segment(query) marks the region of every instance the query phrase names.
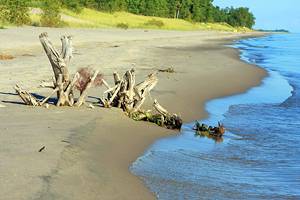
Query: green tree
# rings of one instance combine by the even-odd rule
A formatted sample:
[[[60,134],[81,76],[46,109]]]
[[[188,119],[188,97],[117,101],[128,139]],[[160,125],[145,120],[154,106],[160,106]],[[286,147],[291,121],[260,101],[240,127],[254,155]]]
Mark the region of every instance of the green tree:
[[[127,10],[127,1],[123,0],[95,0],[94,6],[95,4],[98,10],[106,11],[110,12],[119,11]]]
[[[83,7],[92,8],[96,9],[97,7],[97,2],[96,4],[95,0],[80,0],[80,3]]]
[[[228,14],[227,23],[233,26],[240,26],[245,27],[252,28],[255,23],[255,18],[253,14],[249,11],[249,8],[242,7],[238,8],[233,8],[231,7],[228,12]]]
[[[157,16],[164,17],[168,16],[168,4],[166,0],[146,0],[144,6],[145,4],[145,9],[140,9],[144,11],[143,12],[142,14],[150,16]]]
[[[193,8],[192,5],[193,5],[192,0],[182,0],[181,3],[181,5],[179,11],[178,17],[184,19],[192,19],[192,14],[191,12]]]
[[[71,10],[76,11],[74,12],[79,12],[81,11],[83,7],[83,3],[79,0],[62,0],[62,5]]]
[[[1,24],[3,25],[7,20],[8,11],[6,5],[5,5],[3,0],[0,0],[0,24]]]
[[[9,23],[15,24],[19,26],[25,24],[29,24],[31,20],[30,19],[29,14],[28,1],[26,0],[2,0],[1,2],[0,0],[1,12],[1,20],[11,22]]]
[[[182,1],[180,0],[168,0],[168,16],[174,18],[179,18],[180,10],[182,5]]]
[[[141,0],[127,0],[127,8],[128,12],[136,14],[140,14],[141,12]]]
[[[60,0],[63,4],[63,6],[76,11],[83,7],[87,7],[103,11],[111,12],[120,11],[127,11],[132,13],[137,14],[152,16],[166,17],[186,19],[191,20],[197,22],[225,22],[233,26],[245,26],[249,28],[253,26],[255,22],[255,18],[248,8],[230,8],[222,9],[213,5],[213,0]],[[1,1],[9,1],[7,0],[0,0]]]
[[[60,13],[61,4],[59,0],[45,0],[44,4],[42,8],[43,13],[41,19],[41,24],[42,26],[51,27],[60,27],[62,24]]]
[[[201,1],[199,0],[193,0],[192,3],[192,7],[191,12],[193,21],[200,22],[204,20],[204,16],[203,14],[205,13],[201,12]]]
[[[214,7],[212,12],[213,12],[214,23],[215,22],[226,22],[227,20],[228,14],[227,9],[222,9],[217,6],[218,7]]]

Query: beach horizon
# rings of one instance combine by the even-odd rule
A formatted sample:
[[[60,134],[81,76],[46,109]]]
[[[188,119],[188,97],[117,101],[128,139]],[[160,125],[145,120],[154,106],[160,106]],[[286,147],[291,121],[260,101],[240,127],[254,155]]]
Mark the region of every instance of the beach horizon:
[[[0,185],[0,191],[7,191],[1,194],[0,199],[139,199],[155,199],[154,194],[149,191],[141,180],[128,170],[131,165],[155,140],[179,133],[144,122],[136,122],[130,119],[121,110],[98,108],[93,109],[83,108],[78,109],[36,108],[28,107],[19,104],[19,97],[15,95],[12,88],[16,82],[26,85],[31,91],[44,93],[46,91],[37,87],[40,80],[51,80],[51,67],[44,54],[38,40],[38,35],[43,32],[48,32],[51,39],[57,45],[59,41],[59,36],[67,33],[74,36],[75,55],[71,65],[72,74],[80,67],[89,66],[99,70],[107,77],[111,77],[114,71],[123,72],[133,67],[141,78],[156,70],[171,67],[175,69],[175,73],[158,73],[159,81],[156,89],[152,93],[170,112],[180,114],[185,123],[206,118],[205,103],[212,99],[242,93],[259,84],[269,74],[263,69],[240,60],[240,51],[227,46],[237,40],[250,37],[259,37],[266,34],[261,32],[241,33],[236,33],[205,31],[182,32],[178,31],[95,29],[66,29],[28,28],[12,28],[0,31],[0,37],[3,41],[0,52],[14,56],[13,60],[1,61],[0,99],[5,107],[0,108],[1,128],[1,138],[0,145],[5,151],[1,152],[2,162],[0,169],[0,175],[6,183]],[[94,87],[89,94],[91,99],[100,94],[100,90]],[[37,152],[42,146],[46,147],[43,152]],[[146,102],[146,106],[150,107],[151,102]],[[21,185],[32,185],[28,188]]]

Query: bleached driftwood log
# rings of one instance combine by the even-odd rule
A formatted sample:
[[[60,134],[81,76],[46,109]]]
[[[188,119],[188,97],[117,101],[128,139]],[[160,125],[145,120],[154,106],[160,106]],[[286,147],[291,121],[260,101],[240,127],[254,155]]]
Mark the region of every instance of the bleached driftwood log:
[[[14,88],[17,93],[26,105],[35,106],[40,106],[47,105],[46,102],[52,97],[54,93],[58,91],[58,89],[54,89],[52,93],[47,97],[46,97],[41,101],[40,101],[37,99],[30,93],[25,90],[24,90],[18,85],[17,84]]]
[[[42,33],[39,37],[40,41],[47,56],[52,67],[53,73],[54,73],[53,84],[45,83],[39,86],[53,89],[52,93],[41,102],[34,98],[30,93],[26,91],[21,89],[18,85],[14,88],[26,105],[37,106],[41,106],[47,102],[56,92],[57,94],[57,101],[56,106],[73,106],[75,103],[74,94],[74,90],[76,87],[80,91],[80,95],[76,103],[76,107],[85,104],[85,97],[87,96],[87,92],[95,83],[96,78],[97,80],[97,84],[101,84],[102,77],[99,73],[99,71],[93,71],[88,68],[84,68],[79,71],[74,75],[71,80],[69,72],[69,65],[72,57],[73,57],[72,36],[61,36],[61,50],[60,54],[49,39],[47,33]]]
[[[140,83],[136,85],[135,75],[135,71],[136,70],[132,69],[127,71],[126,72],[121,80],[120,75],[116,72],[113,74],[115,86],[110,88],[103,93],[107,95],[107,99],[103,101],[110,106],[117,107],[121,108],[128,113],[136,112],[140,109],[144,102],[147,94],[149,94],[152,89],[157,85],[158,79],[155,73],[150,74],[147,79]]]
[[[40,105],[38,101],[33,95],[26,91],[20,88],[18,84],[17,86],[16,84],[15,89],[17,93],[27,106],[28,105],[34,106],[38,106]]]
[[[130,117],[135,120],[138,121],[148,121],[156,124],[160,126],[165,127],[169,129],[180,129],[183,123],[181,118],[175,114],[171,114],[164,108],[155,100],[153,104],[154,110],[155,108],[156,113],[150,110],[147,111],[139,110],[137,112],[133,113],[131,113]]]
[[[146,80],[142,82],[137,85],[136,84],[135,90],[136,98],[136,102],[134,106],[133,112],[137,112],[141,107],[144,103],[146,99],[146,95],[149,94],[149,97],[152,89],[157,85],[158,81],[158,79],[155,73],[150,73],[152,74],[149,74]]]
[[[140,121],[147,121],[172,129],[180,129],[182,122],[181,118],[174,114],[170,114],[168,111],[158,104],[158,103],[155,99],[153,106],[157,113],[153,113],[152,111],[146,111],[142,110],[142,106],[146,100],[147,94],[150,96],[150,91],[158,84],[158,79],[155,73],[149,74],[147,78],[143,81],[137,84],[135,78],[135,69],[130,69],[132,70],[126,71],[122,79],[121,79],[119,74],[115,71],[113,75],[115,86],[109,88],[103,93],[108,95],[104,101],[102,98],[103,105],[106,107],[115,107],[122,108],[127,115],[135,120]]]
[[[153,105],[156,111],[162,115],[162,125],[167,126],[165,127],[173,129],[177,128],[181,129],[180,128],[182,124],[183,123],[181,118],[177,115],[175,114],[171,114],[163,107],[158,103],[156,99],[155,98]]]
[[[70,36],[62,36],[61,39],[62,46],[61,49],[61,53],[58,52],[49,39],[47,33],[41,33],[39,37],[40,41],[51,64],[56,82],[57,82],[60,74],[62,74],[62,78],[63,78],[62,82],[64,83],[68,83],[69,81],[69,73],[68,64],[70,63],[72,56],[73,51],[72,42],[72,37]]]
[[[71,36],[61,36],[61,52],[59,53],[53,45],[49,39],[47,33],[42,33],[39,37],[40,41],[49,60],[51,64],[54,74],[54,88],[58,88],[57,97],[58,100],[56,106],[71,106],[74,104],[73,93],[73,86],[77,80],[79,76],[74,76],[73,81],[72,80],[73,85],[70,84],[69,66],[68,66],[71,60],[72,56],[73,49],[72,44],[72,40]]]

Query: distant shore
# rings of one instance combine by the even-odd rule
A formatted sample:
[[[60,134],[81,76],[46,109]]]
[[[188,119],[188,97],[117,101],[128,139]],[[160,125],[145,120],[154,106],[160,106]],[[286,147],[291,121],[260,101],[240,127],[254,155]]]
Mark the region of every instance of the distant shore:
[[[260,84],[267,73],[262,69],[246,63],[240,60],[238,50],[223,46],[243,37],[255,37],[265,34],[255,32],[246,34],[222,32],[199,32],[124,30],[29,28],[0,29],[0,38],[2,42],[0,52],[16,57],[12,60],[0,61],[0,104],[7,106],[0,109],[0,127],[1,131],[0,150],[1,161],[0,170],[0,199],[141,199],[155,199],[154,195],[144,186],[141,180],[130,173],[128,169],[134,160],[143,153],[147,147],[159,138],[178,133],[147,123],[133,121],[125,116],[120,110],[99,108],[91,109],[54,108],[49,109],[28,107],[18,104],[19,98],[15,96],[12,88],[15,83],[19,83],[34,92],[47,93],[47,90],[36,88],[42,80],[50,80],[52,75],[51,67],[38,41],[38,34],[47,31],[54,44],[59,44],[59,36],[63,34],[71,34],[74,38],[75,53],[71,69],[73,73],[80,67],[89,66],[99,69],[104,75],[107,80],[112,81],[113,70],[122,72],[134,66],[137,72],[137,79],[141,80],[148,74],[155,70],[169,67],[173,67],[176,73],[158,73],[159,81],[156,89],[150,94],[155,98],[171,112],[180,114],[186,123],[206,117],[204,104],[211,99],[243,92],[252,87]],[[93,100],[101,95],[101,90],[96,88],[91,91],[89,100]],[[45,150],[39,154],[38,150],[45,145]]]

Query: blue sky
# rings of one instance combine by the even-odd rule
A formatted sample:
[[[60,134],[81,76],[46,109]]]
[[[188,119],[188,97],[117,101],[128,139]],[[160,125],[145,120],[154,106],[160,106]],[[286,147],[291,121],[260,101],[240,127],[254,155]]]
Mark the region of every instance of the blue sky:
[[[287,29],[293,32],[300,32],[300,0],[283,0],[285,1],[279,0],[214,0],[214,5],[217,5],[221,7],[231,7],[229,6],[238,7],[249,7],[254,14],[256,18],[256,23],[255,28],[270,29],[280,29],[282,28]]]

